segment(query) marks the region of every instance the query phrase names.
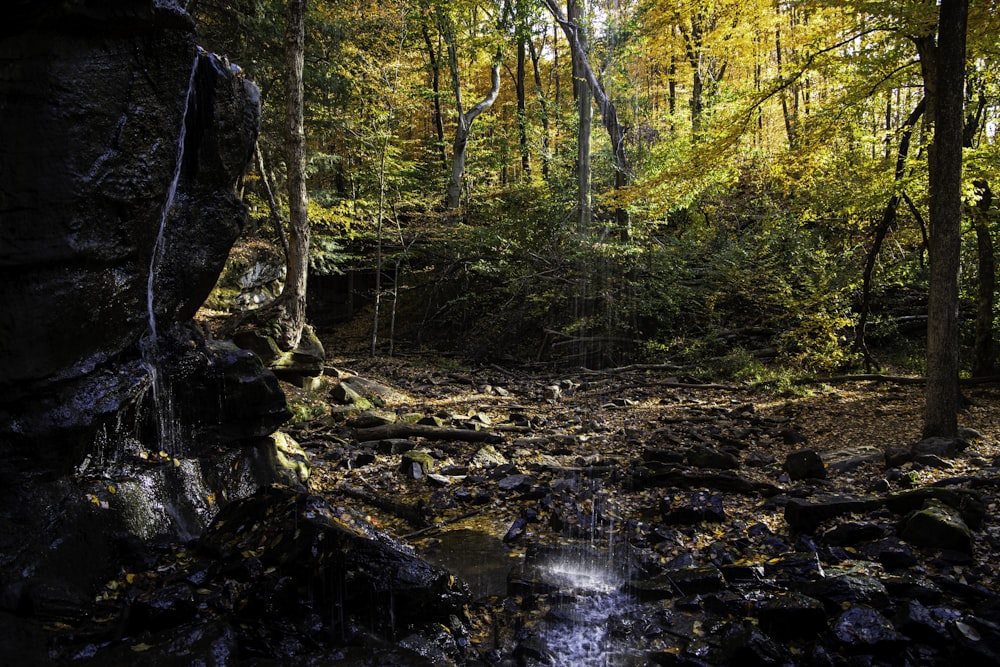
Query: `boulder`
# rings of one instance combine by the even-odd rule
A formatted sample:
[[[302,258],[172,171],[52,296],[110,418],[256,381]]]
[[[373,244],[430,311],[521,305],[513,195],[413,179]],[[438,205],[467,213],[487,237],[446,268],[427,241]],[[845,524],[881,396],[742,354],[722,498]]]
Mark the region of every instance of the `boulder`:
[[[0,206],[5,211],[0,240],[0,435],[24,441],[80,445],[135,401],[146,385],[147,367],[141,361],[140,339],[150,343],[191,318],[213,287],[230,249],[246,220],[246,209],[233,188],[251,158],[260,117],[257,87],[235,74],[226,61],[196,48],[192,20],[173,2],[133,0],[119,5],[44,2],[24,3],[6,21],[0,40],[0,58],[19,64],[0,75],[0,146]]]
[[[942,502],[929,499],[924,508],[915,512],[907,518],[901,534],[901,538],[914,545],[938,549],[949,549],[968,554],[973,554],[974,540],[972,532],[963,520],[960,513]]]
[[[279,621],[282,603],[275,589],[279,583],[294,596],[305,595],[333,634],[339,634],[350,621],[389,636],[398,628],[414,623],[445,622],[453,615],[464,618],[463,606],[471,600],[468,587],[446,572],[417,557],[410,548],[354,516],[316,496],[275,486],[225,507],[200,538],[200,548],[232,565],[253,557],[264,567],[247,570],[249,579],[240,594],[248,601],[241,614]],[[260,607],[250,606],[254,590],[272,599]]]

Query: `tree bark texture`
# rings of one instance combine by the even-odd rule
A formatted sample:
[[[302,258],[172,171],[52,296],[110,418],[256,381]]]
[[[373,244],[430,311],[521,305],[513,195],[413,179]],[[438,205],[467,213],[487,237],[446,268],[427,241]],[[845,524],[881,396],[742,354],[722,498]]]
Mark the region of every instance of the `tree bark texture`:
[[[958,312],[961,217],[962,213],[961,190],[966,31],[969,0],[941,0],[938,43],[935,52],[937,94],[933,146],[929,154],[930,178],[930,288],[928,306],[927,370],[928,382],[925,395],[924,436],[956,436],[959,404],[959,365]]]
[[[577,131],[577,157],[576,170],[578,189],[577,217],[578,229],[582,234],[591,230],[593,218],[591,182],[592,184],[591,136],[593,119],[592,94],[584,69],[586,59],[587,37],[579,27],[584,14],[583,0],[568,0],[568,19],[577,27],[574,32],[579,48],[571,47],[571,57],[574,97],[577,107],[578,122]],[[567,38],[572,40],[567,33]]]

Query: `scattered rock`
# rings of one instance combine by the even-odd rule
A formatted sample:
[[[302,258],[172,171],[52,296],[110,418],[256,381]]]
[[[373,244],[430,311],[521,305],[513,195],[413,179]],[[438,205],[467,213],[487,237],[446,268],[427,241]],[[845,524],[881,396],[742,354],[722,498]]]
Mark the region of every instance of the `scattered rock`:
[[[815,479],[825,479],[827,475],[825,465],[819,453],[811,449],[804,449],[789,454],[786,458],[783,468],[792,480]]]
[[[915,512],[907,518],[900,536],[910,544],[936,549],[951,549],[972,555],[974,547],[974,538],[972,532],[962,519],[959,512],[939,501],[929,499],[924,508]]]

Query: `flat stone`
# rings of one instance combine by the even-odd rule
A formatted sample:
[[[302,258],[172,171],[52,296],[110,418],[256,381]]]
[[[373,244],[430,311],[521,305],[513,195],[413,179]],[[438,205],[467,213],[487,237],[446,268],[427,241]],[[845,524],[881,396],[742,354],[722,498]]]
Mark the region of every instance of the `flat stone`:
[[[814,581],[807,585],[802,591],[808,595],[822,601],[831,609],[839,609],[846,603],[854,605],[863,604],[879,610],[889,606],[890,600],[886,587],[877,579],[857,574],[849,574],[835,577],[830,577]]]
[[[784,517],[786,521],[792,528],[809,532],[813,531],[822,522],[845,514],[870,512],[881,506],[882,502],[875,498],[862,498],[846,496],[821,496],[812,501],[798,498],[790,498],[785,506]]]
[[[833,452],[823,458],[828,472],[835,473],[842,473],[851,471],[866,464],[884,465],[886,457],[884,451],[876,446],[868,445],[862,445]]]
[[[721,450],[703,446],[697,445],[690,448],[686,455],[687,462],[691,465],[697,467],[729,470],[738,469],[740,466],[739,458],[734,454]]]
[[[690,525],[705,522],[719,523],[725,521],[727,517],[723,504],[723,498],[721,494],[713,494],[703,491],[679,492],[662,497],[660,508],[662,519],[667,525]]]

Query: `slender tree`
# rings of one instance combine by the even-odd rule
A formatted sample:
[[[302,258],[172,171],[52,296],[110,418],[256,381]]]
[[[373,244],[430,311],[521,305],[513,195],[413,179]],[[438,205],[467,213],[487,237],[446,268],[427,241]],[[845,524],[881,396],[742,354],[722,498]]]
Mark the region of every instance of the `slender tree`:
[[[956,436],[960,397],[958,384],[959,370],[958,308],[962,203],[961,192],[966,33],[969,0],[942,0],[935,57],[936,107],[933,144],[929,153],[930,179],[930,286],[928,306],[927,373],[923,431],[925,436]]]
[[[279,304],[277,343],[282,349],[289,350],[298,346],[305,322],[309,238],[308,207],[305,172],[305,144],[303,103],[304,93],[303,77],[305,34],[305,0],[288,0],[286,8],[285,59],[285,93],[286,97],[285,120],[285,155],[287,170],[287,194],[289,206],[289,227],[286,277]]]
[[[466,111],[464,107],[458,57],[457,37],[451,22],[443,17],[441,29],[448,51],[448,61],[456,103],[457,122],[453,144],[452,167],[451,174],[447,189],[446,208],[450,210],[459,208],[462,184],[465,172],[468,142],[473,123],[479,115],[491,108],[499,95],[500,85],[501,49],[497,48],[491,68],[491,86],[485,97]]]

